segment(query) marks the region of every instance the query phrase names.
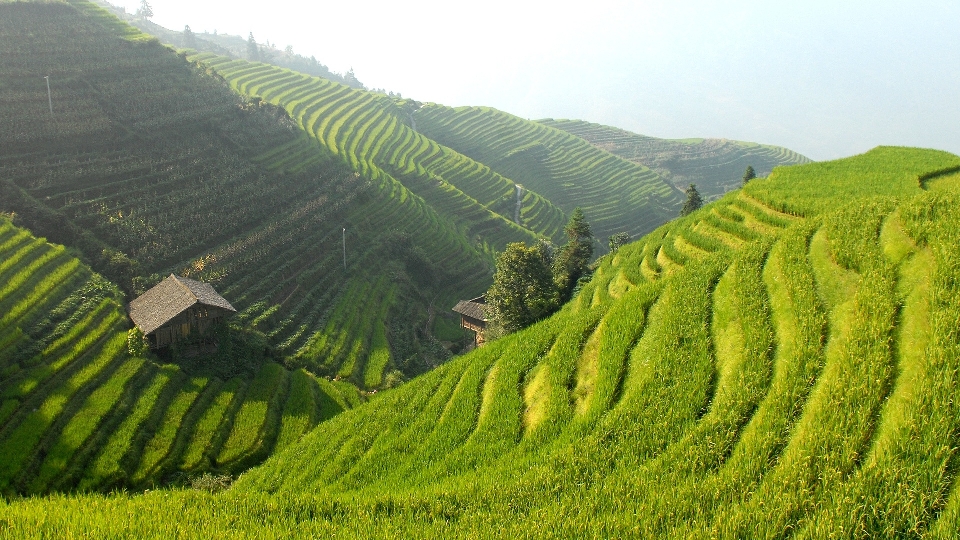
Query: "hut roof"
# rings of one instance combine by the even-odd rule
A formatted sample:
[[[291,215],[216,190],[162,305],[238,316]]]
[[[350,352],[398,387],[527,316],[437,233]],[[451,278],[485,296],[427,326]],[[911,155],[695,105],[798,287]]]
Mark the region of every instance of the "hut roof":
[[[235,308],[225,299],[216,292],[210,284],[171,274],[171,275],[130,303],[129,308],[130,317],[145,335],[154,331],[187,309],[198,303],[235,312]]]
[[[472,318],[486,322],[489,320],[486,314],[487,306],[484,295],[470,300],[460,300],[453,309],[453,311]]]

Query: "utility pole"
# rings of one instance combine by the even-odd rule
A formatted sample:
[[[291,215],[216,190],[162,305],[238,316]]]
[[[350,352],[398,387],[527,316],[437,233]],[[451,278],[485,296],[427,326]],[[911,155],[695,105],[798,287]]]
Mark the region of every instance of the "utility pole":
[[[44,77],[46,81],[48,92],[48,99],[51,116],[53,113],[52,104],[52,100],[50,87],[49,76],[44,76]]]
[[[347,268],[346,263],[346,259],[345,238],[345,228],[343,228],[343,260],[344,270],[346,271]]]

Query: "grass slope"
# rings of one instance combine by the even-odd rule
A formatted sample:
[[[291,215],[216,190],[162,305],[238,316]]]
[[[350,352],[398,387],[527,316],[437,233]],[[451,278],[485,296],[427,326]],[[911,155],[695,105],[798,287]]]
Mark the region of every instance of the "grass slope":
[[[223,381],[213,376],[188,376],[176,364],[159,365],[155,359],[132,357],[127,352],[127,322],[117,289],[65,251],[0,218],[0,308],[4,314],[0,325],[0,449],[5,457],[0,466],[0,494],[44,493],[51,490],[141,488],[208,471],[237,473],[259,462],[273,452],[291,444],[312,427],[351,405],[332,384],[301,371],[291,372],[272,362],[263,363],[260,374]]]
[[[560,120],[547,119],[537,121],[544,125],[566,131],[624,159],[649,167],[683,191],[691,183],[696,184],[702,195],[709,199],[717,198],[727,192],[740,188],[743,174],[747,166],[753,166],[758,176],[765,177],[777,166],[810,163],[810,159],[789,149],[768,145],[723,139],[663,139],[641,135],[617,128],[578,120]]]
[[[958,468],[960,320],[960,194],[948,187],[927,191],[925,177],[960,166],[960,158],[943,152],[881,147],[854,158],[782,169],[605,257],[590,284],[556,316],[462,357],[325,423],[217,496],[190,490],[169,490],[138,496],[57,496],[8,502],[0,510],[11,534],[30,538],[52,533],[242,535],[489,536],[798,537],[955,537],[960,523]]]

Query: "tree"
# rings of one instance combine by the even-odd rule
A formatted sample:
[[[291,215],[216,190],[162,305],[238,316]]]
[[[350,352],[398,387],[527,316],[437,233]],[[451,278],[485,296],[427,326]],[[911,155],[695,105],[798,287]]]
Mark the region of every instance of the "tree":
[[[757,176],[754,169],[751,164],[746,167],[746,168],[742,178],[742,185],[745,186],[749,181],[753,179]]]
[[[687,198],[680,212],[680,217],[685,216],[690,214],[698,209],[703,205],[703,201],[696,187],[696,185],[691,183],[686,191]]]
[[[616,253],[620,247],[631,241],[631,238],[629,234],[625,232],[621,232],[609,237],[608,241],[610,250],[612,253]]]
[[[357,78],[352,67],[351,67],[347,73],[343,77],[345,84],[353,88],[362,89],[367,89]]]
[[[127,339],[129,355],[133,357],[143,357],[148,349],[148,345],[145,337],[140,328],[135,326],[135,327],[129,330]]]
[[[189,25],[185,25],[183,33],[183,44],[185,48],[196,48],[196,40],[195,35],[192,31]]]
[[[490,310],[489,314],[494,323],[499,325],[507,333],[514,332],[548,316],[556,310],[559,305],[559,300],[550,267],[550,256],[543,243],[529,247],[521,242],[508,244],[505,251],[497,258],[494,280],[485,297]]]
[[[593,237],[589,225],[586,221],[582,210],[578,207],[574,211],[564,230],[567,237],[567,243],[559,250],[554,261],[553,268],[554,279],[562,301],[568,300],[580,279],[589,275],[589,266],[593,256]]]
[[[253,61],[260,61],[260,54],[259,47],[256,41],[252,32],[250,32],[248,37],[247,48],[247,52],[248,60]]]
[[[154,16],[154,13],[151,6],[147,0],[141,0],[140,5],[136,12],[136,16],[140,17],[143,21],[151,18]]]

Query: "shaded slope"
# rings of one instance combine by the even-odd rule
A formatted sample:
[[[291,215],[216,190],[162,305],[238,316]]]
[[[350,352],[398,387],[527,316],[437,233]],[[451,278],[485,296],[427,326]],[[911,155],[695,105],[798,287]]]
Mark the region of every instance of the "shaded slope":
[[[462,294],[480,293],[488,284],[492,265],[490,251],[512,240],[533,239],[533,235],[461,196],[447,197],[447,188],[422,186],[421,196],[394,180],[350,167],[307,135],[279,108],[237,97],[225,83],[88,2],[67,3],[2,3],[0,14],[0,125],[0,209],[16,212],[23,224],[55,241],[80,249],[95,269],[122,287],[130,299],[172,272],[210,282],[239,309],[238,321],[267,335],[271,345],[289,358],[290,366],[304,366],[318,374],[345,377],[361,386],[376,387],[395,369],[412,376],[445,359],[446,354],[427,329],[430,303],[451,304]],[[54,113],[50,114],[43,76],[49,74]],[[434,207],[444,202],[455,204],[452,209]]]
[[[741,187],[741,179],[747,166],[753,166],[759,177],[766,177],[776,166],[809,163],[809,159],[789,149],[768,145],[723,139],[663,139],[641,135],[617,128],[578,120],[560,120],[547,119],[537,121],[542,124],[566,131],[622,158],[647,166],[669,181],[679,189],[684,189],[693,182],[705,197],[711,199]]]
[[[1,493],[45,493],[51,490],[140,488],[171,480],[179,474],[197,475],[205,471],[239,472],[265,459],[272,452],[291,444],[312,427],[352,405],[356,400],[329,382],[260,358],[236,358],[237,363],[262,363],[262,367],[225,381],[212,375],[188,374],[174,364],[160,365],[153,359],[128,355],[126,321],[116,288],[58,246],[47,243],[0,217],[0,308],[4,314],[0,322],[0,451],[5,456],[0,470]],[[221,336],[220,356],[254,354]]]

